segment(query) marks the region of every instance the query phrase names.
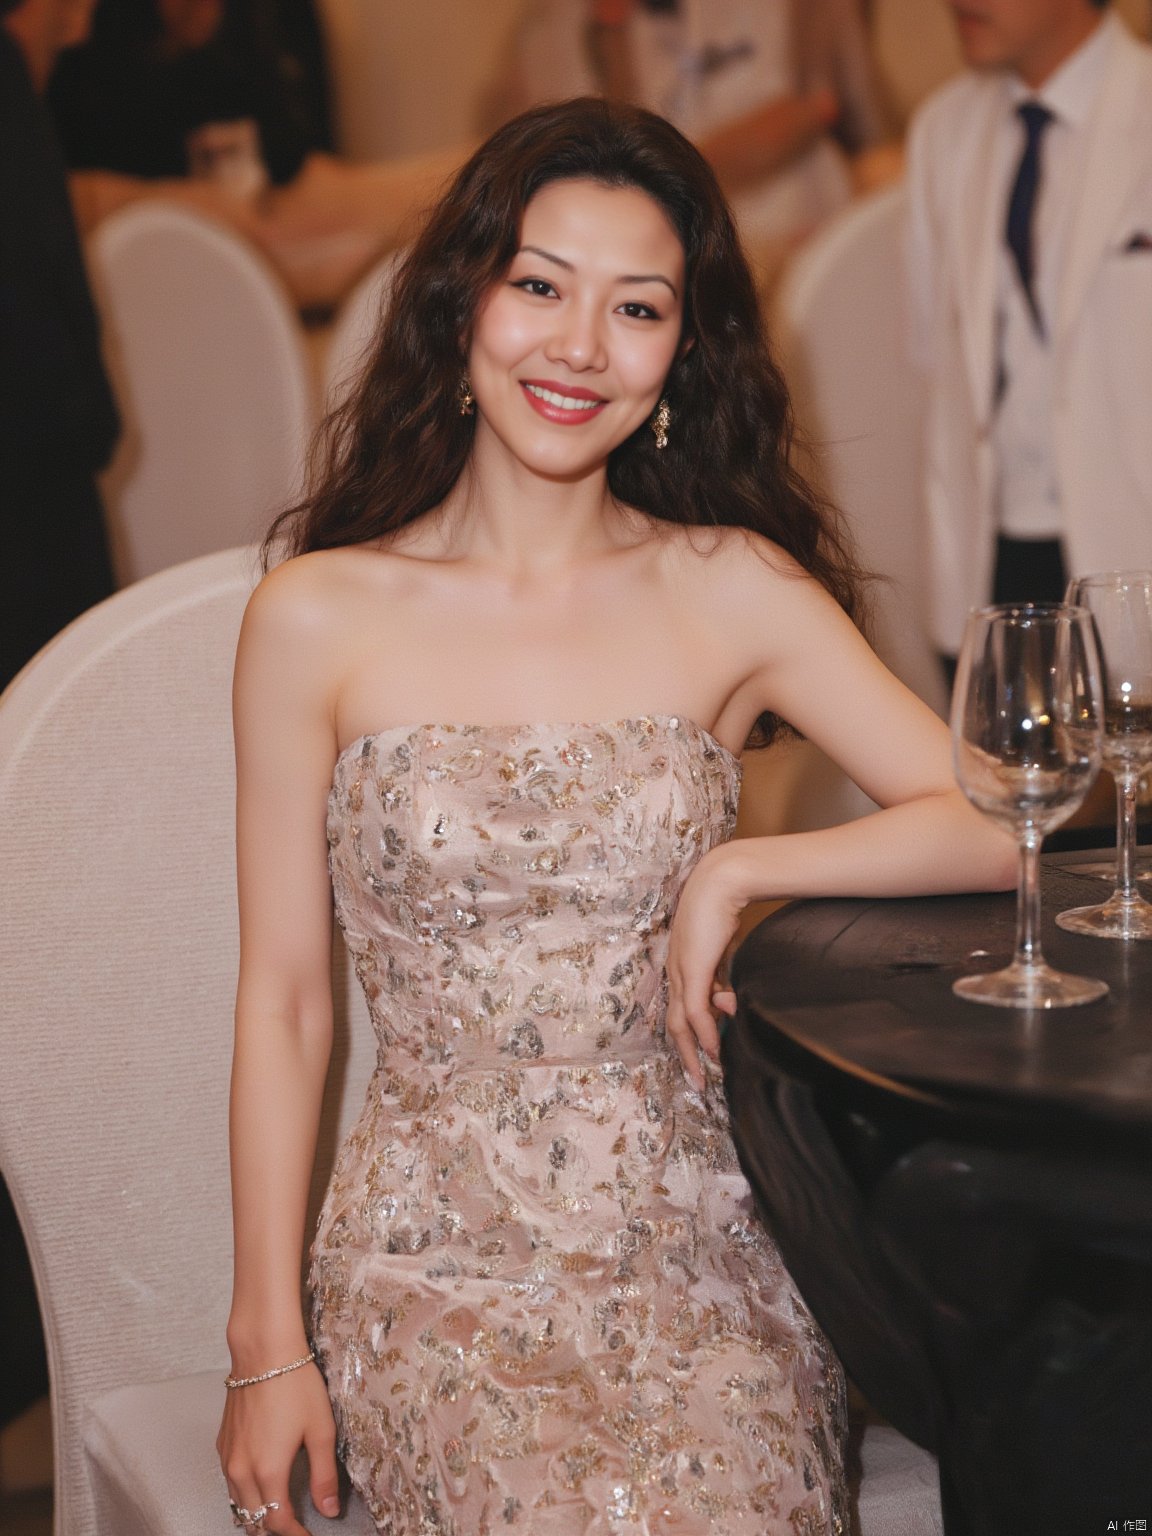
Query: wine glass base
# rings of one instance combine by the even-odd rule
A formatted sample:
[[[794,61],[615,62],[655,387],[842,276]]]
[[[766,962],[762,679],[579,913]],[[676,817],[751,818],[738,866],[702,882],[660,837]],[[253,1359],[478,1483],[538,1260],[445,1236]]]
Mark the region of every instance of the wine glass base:
[[[1117,882],[1118,876],[1116,858],[1112,858],[1074,864],[1069,866],[1070,871],[1077,875],[1095,878],[1105,881],[1114,886]],[[1136,873],[1137,880],[1145,882],[1152,881],[1152,864],[1146,867],[1138,866]]]
[[[1008,1008],[1050,1009],[1082,1005],[1105,997],[1109,990],[1107,983],[1101,980],[1056,971],[1044,963],[1027,966],[1015,963],[998,971],[967,976],[954,981],[953,992],[967,1001]]]
[[[1152,940],[1152,904],[1139,896],[1127,899],[1115,894],[1103,904],[1069,909],[1056,915],[1056,924],[1063,929],[1083,936],[1129,940]]]

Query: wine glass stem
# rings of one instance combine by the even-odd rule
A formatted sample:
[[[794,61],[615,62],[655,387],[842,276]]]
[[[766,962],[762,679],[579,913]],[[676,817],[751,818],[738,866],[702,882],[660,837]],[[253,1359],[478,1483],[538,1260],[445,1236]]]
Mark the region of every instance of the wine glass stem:
[[[1027,829],[1020,844],[1020,872],[1018,884],[1016,949],[1014,959],[1015,965],[1031,969],[1043,963],[1040,945],[1040,864],[1041,835],[1036,829]]]
[[[1137,796],[1140,776],[1129,771],[1116,774],[1118,838],[1117,894],[1127,902],[1138,897],[1136,882]]]

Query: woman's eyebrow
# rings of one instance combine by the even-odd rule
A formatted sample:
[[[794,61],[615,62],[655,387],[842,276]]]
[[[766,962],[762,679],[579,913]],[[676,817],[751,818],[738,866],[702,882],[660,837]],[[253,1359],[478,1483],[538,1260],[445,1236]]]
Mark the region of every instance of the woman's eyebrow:
[[[616,280],[628,284],[661,283],[668,287],[674,298],[678,297],[677,290],[668,278],[661,274],[638,274],[636,275],[623,275]],[[524,245],[517,254],[534,254],[570,272],[575,270],[573,264],[556,255],[541,248],[530,245]]]

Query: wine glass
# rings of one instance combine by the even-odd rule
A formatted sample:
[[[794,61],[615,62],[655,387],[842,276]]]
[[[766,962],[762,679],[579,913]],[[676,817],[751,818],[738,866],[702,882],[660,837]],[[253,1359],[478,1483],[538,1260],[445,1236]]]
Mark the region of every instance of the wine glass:
[[[1113,894],[1105,903],[1070,909],[1057,915],[1057,924],[1068,931],[1095,937],[1152,940],[1152,906],[1138,891],[1135,866],[1137,794],[1141,777],[1152,762],[1152,571],[1122,571],[1090,575],[1071,582],[1067,597],[1090,613],[1095,623],[1101,658],[1105,704],[1102,756],[1116,783],[1118,814],[1116,879]]]
[[[1104,981],[1057,972],[1045,963],[1040,946],[1039,854],[1043,836],[1064,821],[1081,804],[1099,769],[1104,710],[1098,654],[1091,616],[1080,608],[1052,604],[988,607],[971,613],[959,662],[952,707],[954,762],[958,784],[976,807],[1016,837],[1020,847],[1016,945],[1011,963],[1002,970],[963,977],[953,984],[956,994],[972,1001],[1008,1007],[1055,1008],[1090,1002],[1108,993]]]

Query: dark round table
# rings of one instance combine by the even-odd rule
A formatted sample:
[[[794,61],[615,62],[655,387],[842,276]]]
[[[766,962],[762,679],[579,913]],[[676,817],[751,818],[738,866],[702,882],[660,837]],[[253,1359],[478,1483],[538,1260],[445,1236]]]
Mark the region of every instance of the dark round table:
[[[1013,895],[797,902],[770,916],[743,942],[732,965],[739,1010],[722,1043],[726,1085],[743,1166],[799,1287],[862,1392],[903,1434],[938,1453],[947,1536],[1066,1536],[1152,1528],[1152,944],[1123,944],[1065,934],[1053,921],[1062,908],[1103,899],[1107,887],[1076,868],[1098,853],[1045,860],[1043,947],[1052,965],[1106,978],[1112,993],[1100,1002],[1064,1010],[1024,1012],[966,1003],[950,992],[956,976],[1006,963],[1014,937]]]

